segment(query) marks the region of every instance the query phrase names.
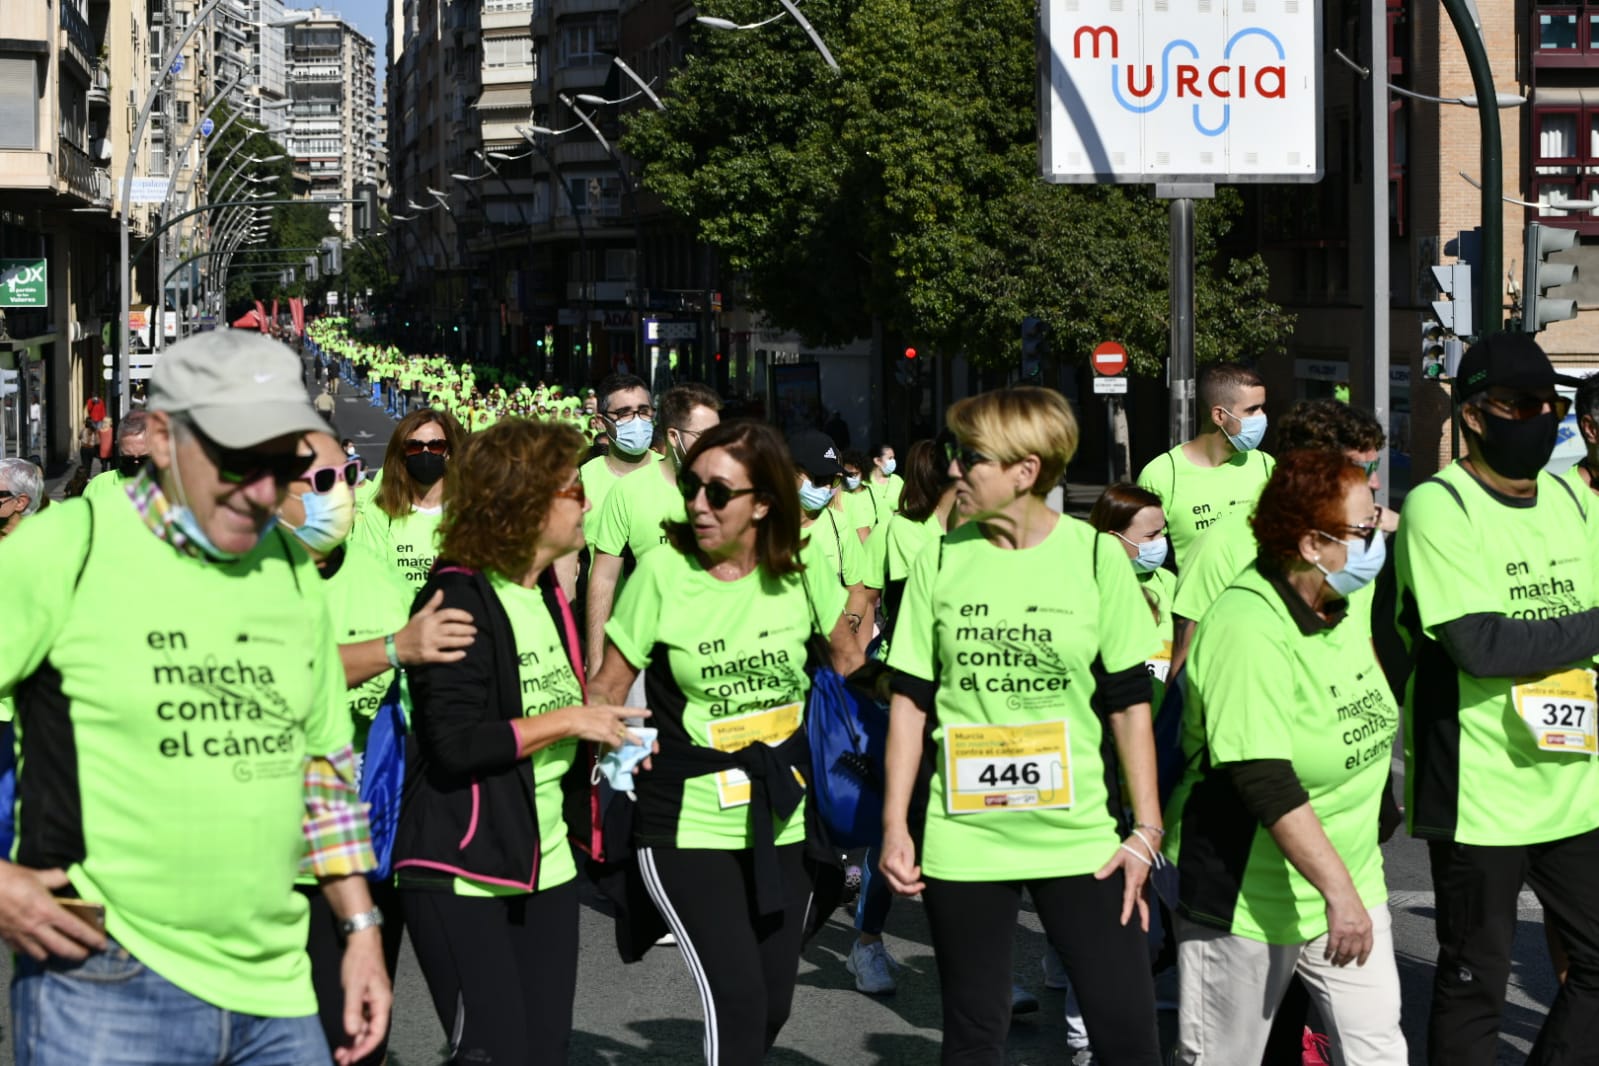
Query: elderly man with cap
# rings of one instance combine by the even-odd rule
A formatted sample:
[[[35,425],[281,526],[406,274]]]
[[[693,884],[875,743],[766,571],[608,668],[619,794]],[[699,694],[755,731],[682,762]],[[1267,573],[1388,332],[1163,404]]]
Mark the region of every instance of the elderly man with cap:
[[[1411,491],[1404,504],[1396,542],[1399,628],[1410,650],[1412,668],[1405,694],[1407,813],[1412,834],[1428,841],[1437,908],[1438,953],[1428,1037],[1429,1063],[1488,1066],[1496,1056],[1521,888],[1529,885],[1568,950],[1570,968],[1527,1062],[1542,1065],[1591,1061],[1599,1031],[1599,794],[1594,661],[1599,645],[1599,505],[1544,470],[1569,403],[1555,388],[1576,383],[1555,373],[1544,351],[1526,334],[1500,332],[1469,348],[1455,378],[1456,415],[1468,454]],[[1334,529],[1324,534],[1339,539],[1351,531]]]
[[[386,1030],[391,998],[375,911],[362,873],[374,866],[368,823],[353,786],[352,724],[344,708],[344,676],[317,571],[301,546],[274,524],[288,487],[312,462],[304,437],[325,427],[307,400],[293,353],[263,336],[231,332],[202,335],[169,348],[150,381],[149,465],[117,495],[57,506],[22,526],[0,553],[0,582],[9,616],[28,619],[0,644],[0,695],[15,695],[19,739],[16,862],[0,865],[0,935],[19,955],[12,999],[19,1066],[104,1062],[265,1064],[329,1062],[305,950],[307,905],[293,883],[302,867],[315,874],[342,926],[345,1041],[332,1056],[345,1064],[369,1053]]]

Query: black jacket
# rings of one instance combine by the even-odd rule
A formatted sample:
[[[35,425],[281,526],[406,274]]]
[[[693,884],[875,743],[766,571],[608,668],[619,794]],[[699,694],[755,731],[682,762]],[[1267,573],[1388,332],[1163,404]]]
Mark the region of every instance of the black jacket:
[[[462,609],[471,615],[478,634],[459,662],[406,667],[412,706],[412,725],[400,819],[394,847],[394,865],[406,887],[449,887],[456,875],[532,890],[537,887],[541,849],[534,779],[527,759],[520,756],[512,722],[522,716],[517,652],[509,618],[484,574],[440,561],[414,602],[413,613],[443,589],[442,607]],[[550,571],[545,572],[539,586],[580,680],[582,676],[574,623]]]

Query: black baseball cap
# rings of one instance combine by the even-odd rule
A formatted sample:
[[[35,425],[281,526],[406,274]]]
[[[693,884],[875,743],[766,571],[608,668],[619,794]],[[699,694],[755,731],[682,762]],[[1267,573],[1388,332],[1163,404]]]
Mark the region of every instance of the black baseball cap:
[[[1581,384],[1581,379],[1556,373],[1546,354],[1531,335],[1519,332],[1502,332],[1489,335],[1471,346],[1462,357],[1455,376],[1453,390],[1457,404],[1493,387],[1502,387],[1529,392],[1561,386],[1575,387]]]
[[[806,474],[828,480],[843,474],[836,447],[829,436],[819,431],[807,429],[797,432],[788,439],[789,451],[797,468]]]

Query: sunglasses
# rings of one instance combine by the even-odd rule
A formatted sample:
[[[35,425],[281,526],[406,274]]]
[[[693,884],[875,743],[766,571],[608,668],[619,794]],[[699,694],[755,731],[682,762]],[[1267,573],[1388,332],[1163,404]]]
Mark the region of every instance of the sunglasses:
[[[1381,462],[1380,458],[1368,461],[1358,461],[1350,460],[1352,465],[1362,470],[1368,478],[1376,475],[1380,468]]]
[[[1376,537],[1381,531],[1379,525],[1373,524],[1371,525],[1351,525],[1343,527],[1346,532],[1353,534],[1363,541],[1366,547],[1370,548]],[[1333,536],[1318,529],[1314,531],[1328,540],[1343,543],[1343,538]]]
[[[229,484],[249,484],[269,475],[280,488],[304,477],[315,456],[290,453],[272,453],[243,449],[226,448],[210,438],[192,423],[188,427],[217,470],[219,477]]]
[[[972,467],[988,462],[994,462],[992,458],[968,446],[961,444],[957,441],[946,442],[945,449],[945,458],[946,464],[954,464],[961,477],[965,477]]]
[[[703,490],[708,505],[715,511],[721,511],[736,497],[758,492],[754,486],[736,489],[720,481],[703,482],[693,471],[684,471],[679,475],[678,486],[686,505],[692,503]]]
[[[442,456],[448,453],[448,443],[446,439],[440,438],[426,441],[413,438],[404,440],[404,455],[413,456],[428,452],[432,454]]]
[[[11,491],[4,490],[0,490],[0,501],[9,500],[16,498],[18,494]]]
[[[577,481],[570,485],[557,490],[552,494],[556,497],[572,500],[581,504],[586,502],[586,491],[582,481]]]
[[[353,487],[359,478],[360,462],[353,459],[343,464],[316,467],[306,471],[305,478],[310,484],[313,492],[323,494],[331,491],[341,478],[348,485]]]
[[[1572,401],[1565,397],[1559,396],[1549,399],[1533,395],[1520,395],[1509,398],[1489,394],[1483,397],[1483,402],[1501,411],[1512,420],[1521,421],[1537,417],[1543,413],[1546,404],[1552,410],[1557,421],[1563,421],[1572,406]]]

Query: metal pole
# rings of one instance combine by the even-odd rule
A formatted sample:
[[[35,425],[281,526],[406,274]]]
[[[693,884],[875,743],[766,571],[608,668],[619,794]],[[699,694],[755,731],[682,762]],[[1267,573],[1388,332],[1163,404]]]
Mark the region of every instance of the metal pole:
[[[1503,330],[1503,189],[1501,132],[1493,74],[1474,0],[1443,0],[1443,6],[1451,20],[1464,50],[1477,99],[1481,134],[1481,248],[1479,305],[1476,322],[1478,336],[1483,337]]]
[[[1366,86],[1369,115],[1367,153],[1371,161],[1372,175],[1368,187],[1371,250],[1370,311],[1368,316],[1370,364],[1370,401],[1372,413],[1385,432],[1391,435],[1390,399],[1390,281],[1388,179],[1389,105],[1387,55],[1387,0],[1368,0],[1368,59],[1371,75]],[[1386,507],[1390,499],[1391,447],[1384,447],[1379,454],[1379,488],[1376,495],[1378,505]]]
[[[1194,200],[1213,198],[1214,185],[1200,183],[1156,184],[1156,198],[1170,200],[1170,252],[1169,269],[1170,301],[1170,356],[1168,364],[1168,380],[1170,396],[1169,427],[1169,446],[1179,445],[1193,437],[1195,422],[1195,393],[1194,318],[1195,296]]]

